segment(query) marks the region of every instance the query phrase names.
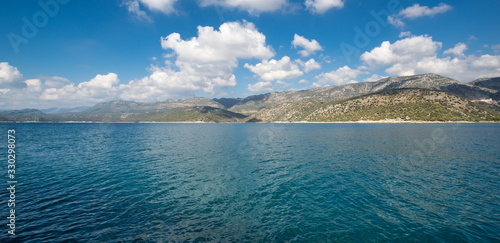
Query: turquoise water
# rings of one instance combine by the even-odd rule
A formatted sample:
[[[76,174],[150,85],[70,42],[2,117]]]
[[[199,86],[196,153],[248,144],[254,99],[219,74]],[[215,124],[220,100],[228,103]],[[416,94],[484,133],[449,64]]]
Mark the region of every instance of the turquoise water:
[[[500,242],[500,124],[0,124],[1,142],[0,157],[7,158],[7,129],[16,129],[17,176],[16,195],[16,237],[7,235],[8,191],[2,189],[0,209],[2,230],[0,241],[44,242],[59,241],[100,242],[422,242]],[[7,186],[7,163],[5,158],[0,172]]]

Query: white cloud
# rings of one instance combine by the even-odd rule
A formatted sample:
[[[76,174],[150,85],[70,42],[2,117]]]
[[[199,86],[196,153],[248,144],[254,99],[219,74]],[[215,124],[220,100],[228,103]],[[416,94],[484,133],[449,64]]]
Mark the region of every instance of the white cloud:
[[[313,85],[315,87],[319,87],[330,84],[337,85],[341,85],[353,83],[358,83],[354,79],[361,74],[362,74],[362,71],[355,69],[351,69],[351,68],[347,66],[343,66],[334,71],[329,72],[327,73],[323,73],[315,77],[317,80],[317,82],[314,82]]]
[[[67,85],[71,83],[68,79],[62,77],[54,76],[50,77],[42,76],[39,78],[44,80],[43,85],[50,88],[60,88]]]
[[[255,66],[247,64],[243,66],[259,76],[262,81],[269,81],[267,82],[273,81],[290,79],[299,77],[303,75],[303,71],[300,71],[298,65],[290,61],[290,59],[288,56],[284,56],[281,60],[277,60],[273,59],[269,60],[264,60],[260,63],[256,64]]]
[[[299,84],[308,84],[309,82],[307,80],[303,79],[299,81]]]
[[[184,41],[177,32],[161,38],[161,45],[163,49],[172,49],[177,57],[175,65],[179,71],[174,71],[168,67],[162,68],[154,66],[151,68],[152,74],[148,77],[132,81],[128,84],[123,86],[123,98],[146,100],[191,95],[195,92],[201,90],[209,94],[214,94],[216,89],[236,86],[236,78],[232,72],[238,65],[238,58],[256,58],[261,60],[271,58],[274,54],[273,50],[266,43],[266,37],[256,29],[254,24],[244,21],[243,23],[233,22],[223,23],[217,31],[212,27],[198,27],[198,36]]]
[[[388,18],[387,19],[390,24],[394,26],[399,28],[403,28],[405,25],[405,24],[399,17],[395,16],[388,16]]]
[[[425,16],[434,16],[441,13],[445,13],[453,8],[449,5],[442,3],[441,3],[437,6],[430,8],[427,6],[421,6],[417,3],[412,6],[407,8],[400,11],[399,14],[401,17],[406,18],[413,19]]]
[[[119,80],[117,74],[113,73],[109,73],[106,75],[101,75],[99,74],[88,82],[83,82],[78,85],[79,88],[101,89],[109,89],[118,84]]]
[[[104,75],[98,75],[86,82],[83,82],[77,85],[68,81],[67,79],[59,77],[44,77],[41,79],[22,79],[22,74],[16,75],[21,78],[19,82],[23,83],[24,87],[20,88],[0,89],[1,94],[0,99],[0,107],[7,109],[40,108],[61,107],[90,106],[100,102],[118,98],[118,85],[119,81],[118,77],[115,73],[111,73]]]
[[[300,50],[298,53],[303,57],[305,57],[313,54],[317,51],[323,50],[323,49],[319,43],[315,40],[309,40],[297,34],[294,35],[294,41],[293,39],[292,44],[294,48],[301,47],[305,50]]]
[[[419,59],[425,57],[434,56],[437,50],[441,48],[442,43],[433,41],[431,36],[415,36],[399,40],[392,44],[388,41],[383,42],[380,47],[375,47],[372,51],[363,53],[361,56],[361,60],[372,66],[377,65],[386,65],[409,61],[415,59]]]
[[[177,98],[195,95],[196,92],[204,92],[211,95],[221,94],[217,89],[221,88],[234,87],[237,83],[233,71],[238,65],[238,59],[247,59],[256,58],[262,60],[268,59],[275,55],[271,47],[266,45],[266,37],[256,29],[252,23],[229,22],[221,25],[218,31],[211,27],[198,27],[198,36],[184,40],[177,33],[173,33],[161,39],[162,49],[173,50],[171,58],[175,58],[175,64],[166,59],[164,67],[151,66],[149,76],[130,81],[124,84],[119,84],[118,74],[110,73],[103,75],[97,75],[89,81],[76,84],[62,77],[47,77],[41,76],[37,79],[25,80],[17,68],[11,66],[7,63],[0,63],[0,107],[7,105],[9,109],[30,107],[45,108],[57,106],[61,107],[91,105],[101,102],[120,98],[142,101],[157,101],[169,98]],[[302,74],[296,63],[291,63],[288,59],[289,66],[283,65],[284,70],[290,69],[281,78],[287,78],[292,75]],[[270,90],[271,86],[264,83],[252,86],[254,90]],[[286,65],[286,59],[279,63]],[[271,75],[280,76],[276,72]]]
[[[155,66],[151,67],[152,74],[141,79],[130,81],[128,84],[120,85],[121,97],[122,99],[147,101],[157,101],[169,98],[176,98],[184,96],[193,96],[195,92],[204,89],[208,91],[213,87],[211,80],[207,80],[195,74],[190,74],[187,72],[177,72],[168,68],[162,68]]]
[[[482,55],[481,57],[473,61],[472,64],[473,67],[482,68],[491,68],[495,69],[500,70],[500,56]]]
[[[297,63],[304,68],[303,70],[307,73],[314,70],[321,69],[321,65],[315,61],[316,60],[312,58],[305,63],[299,59],[298,58],[295,62]]]
[[[173,5],[178,1],[176,0],[139,0],[142,4],[146,5],[147,8],[153,11],[158,11],[162,12],[166,14],[174,13],[176,11]]]
[[[271,12],[276,11],[282,9],[288,5],[287,0],[229,0],[201,0],[199,4],[203,7],[210,6],[219,6],[229,8],[233,8],[249,12],[250,14],[257,15],[263,12]]]
[[[25,83],[23,81],[23,76],[17,68],[12,66],[7,62],[0,62],[0,87],[4,87],[19,88],[25,87]]]
[[[173,50],[176,57],[175,70],[168,65],[165,67],[151,66],[152,74],[141,79],[131,81],[127,84],[120,86],[122,99],[130,99],[150,101],[194,95],[198,91],[202,91],[208,94],[213,95],[217,93],[216,89],[236,86],[237,82],[233,71],[238,65],[238,59],[246,59],[255,58],[263,60],[271,58],[274,54],[273,50],[266,43],[266,37],[255,28],[254,24],[244,21],[243,23],[235,22],[223,23],[217,31],[212,27],[198,27],[198,36],[185,40],[177,32],[161,38],[162,49]]]
[[[458,57],[463,57],[465,56],[464,53],[468,48],[466,44],[462,43],[457,43],[454,48],[449,49],[445,51],[444,50],[444,54],[452,54]]]
[[[332,8],[343,8],[344,4],[343,0],[306,0],[305,3],[306,8],[312,13],[319,14],[324,14],[324,13]]]
[[[381,76],[377,74],[374,74],[368,78],[364,79],[365,82],[373,82],[378,81],[384,78],[387,78],[387,76]]]
[[[172,49],[177,55],[177,62],[194,62],[198,64],[209,63],[225,63],[227,62],[236,63],[238,58],[252,58],[267,59],[275,55],[270,47],[266,45],[266,37],[258,31],[253,23],[244,21],[243,23],[235,22],[228,22],[221,25],[218,31],[209,26],[204,27],[198,26],[198,36],[187,40],[182,40],[179,33],[173,33],[166,37],[162,37],[161,44],[163,49]]]
[[[27,85],[26,87],[27,91],[32,92],[41,92],[42,90],[42,83],[40,79],[29,79],[23,82]]]
[[[248,84],[248,90],[252,92],[258,92],[273,91],[272,87],[272,83],[268,81],[261,81],[255,84]]]
[[[463,52],[468,49],[466,45],[462,43],[458,43],[455,47],[443,52],[443,54],[454,54],[454,58],[449,56],[442,58],[438,57],[438,51],[442,45],[440,42],[435,41],[429,36],[413,36],[397,41],[392,44],[387,41],[382,43],[380,47],[377,47],[372,50],[361,55],[361,60],[372,68],[386,67],[385,72],[391,75],[403,76],[426,73],[435,73],[453,78],[466,82],[483,77],[493,77],[500,76],[500,56],[485,55],[478,57],[473,55],[467,56]]]
[[[40,96],[40,100],[55,100],[59,101],[63,100],[69,102],[89,104],[93,104],[116,98],[117,98],[117,91],[119,80],[117,74],[113,73],[109,73],[105,75],[98,75],[89,81],[80,83],[81,84],[76,85],[72,83],[59,88],[48,88],[44,90]]]
[[[410,31],[405,31],[407,32],[402,32],[399,34],[399,38],[408,37],[412,36],[412,35]]]
[[[148,15],[145,11],[141,10],[140,7],[138,0],[128,0],[130,1],[125,1],[121,4],[124,5],[127,9],[127,11],[134,15],[136,18],[142,21],[150,22],[154,22],[153,21],[152,17]]]
[[[437,6],[430,8],[427,6],[421,6],[417,3],[400,11],[399,13],[388,17],[388,22],[396,27],[404,27],[405,23],[401,19],[415,19],[421,17],[429,16],[433,16],[450,11],[452,8],[451,6],[443,3],[441,3]]]

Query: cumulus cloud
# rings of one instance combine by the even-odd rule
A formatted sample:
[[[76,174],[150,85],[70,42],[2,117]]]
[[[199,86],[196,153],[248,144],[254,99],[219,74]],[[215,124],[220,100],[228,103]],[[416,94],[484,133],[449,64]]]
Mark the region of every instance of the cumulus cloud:
[[[15,88],[20,88],[25,87],[25,83],[23,81],[23,76],[17,68],[12,66],[7,62],[0,62],[0,87]]]
[[[175,68],[152,66],[151,70],[152,74],[141,79],[131,81],[127,84],[120,86],[122,92],[122,98],[127,99],[143,100],[147,101],[186,96],[192,96],[195,92],[200,91],[213,95],[217,93],[217,88],[235,87],[237,83],[233,71],[238,65],[238,59],[249,59],[254,58],[262,60],[268,59],[275,55],[271,47],[266,45],[266,37],[256,29],[253,23],[245,22],[230,22],[222,24],[217,31],[212,27],[198,27],[198,36],[184,40],[177,32],[161,38],[161,45],[163,49],[173,51],[176,57]]]
[[[304,62],[299,59],[296,60],[296,64],[297,63],[304,68],[302,69],[307,73],[314,70],[321,69],[321,65],[317,62],[316,63],[315,59],[311,58],[311,59],[304,63]]]
[[[343,0],[306,0],[305,3],[306,8],[312,13],[317,14],[323,14],[332,8],[343,8],[344,4]]]
[[[462,43],[457,43],[454,48],[449,49],[445,51],[444,50],[444,54],[452,54],[458,57],[463,57],[465,56],[464,53],[468,48],[466,44]]]
[[[252,14],[256,15],[263,12],[271,12],[276,11],[282,9],[288,5],[287,0],[236,0],[238,1],[230,0],[201,0],[199,4],[203,7],[210,6],[218,6],[222,7],[238,9],[244,11],[246,11]]]
[[[97,75],[89,81],[81,83],[77,85],[64,78],[58,77],[44,77],[33,79],[24,79],[22,74],[18,71],[13,71],[18,82],[24,85],[0,89],[0,107],[8,109],[37,108],[63,107],[88,106],[111,99],[115,99],[119,97],[118,88],[119,79],[115,73],[109,73],[105,75]],[[9,65],[11,70],[16,70],[18,69]]]
[[[460,43],[456,44],[454,48],[449,49],[443,52],[443,54],[454,54],[453,58],[449,56],[442,58],[438,56],[438,51],[442,46],[441,42],[434,41],[431,36],[414,36],[399,40],[392,44],[387,41],[383,42],[380,46],[366,52],[361,55],[361,60],[371,68],[375,68],[386,67],[385,72],[390,75],[404,76],[425,73],[435,73],[453,78],[466,82],[483,77],[491,77],[500,76],[500,56],[484,55],[477,57],[473,55],[467,56],[463,53],[467,48],[466,44]]]
[[[258,92],[273,91],[272,87],[272,83],[268,81],[261,81],[254,84],[248,84],[248,90],[252,92]]]
[[[266,37],[258,31],[253,23],[244,21],[243,23],[235,22],[228,22],[221,25],[218,31],[209,26],[204,27],[198,26],[198,36],[187,40],[182,40],[179,33],[173,33],[166,37],[162,37],[161,42],[162,49],[172,49],[177,55],[177,61],[186,62],[195,62],[200,64],[205,63],[224,63],[228,62],[235,63],[238,58],[253,58],[266,59],[271,57],[275,54],[270,47],[265,45]]]
[[[388,41],[383,42],[380,47],[375,47],[372,51],[363,53],[361,56],[361,60],[372,66],[377,65],[385,65],[406,62],[416,59],[420,59],[425,57],[434,56],[437,50],[441,49],[442,43],[438,42],[432,40],[432,37],[424,35],[419,36],[415,36],[399,40],[392,44]]]
[[[59,106],[92,105],[99,102],[121,98],[142,101],[159,101],[168,98],[177,98],[195,95],[196,92],[204,92],[210,95],[220,94],[219,89],[236,86],[237,82],[233,71],[238,65],[238,59],[253,59],[266,60],[274,56],[274,52],[270,46],[266,45],[266,37],[250,22],[230,22],[222,24],[217,31],[212,27],[198,27],[198,35],[184,40],[177,32],[161,38],[161,47],[172,52],[170,58],[175,58],[175,62],[167,60],[164,67],[152,65],[150,69],[151,74],[145,77],[133,80],[123,84],[119,83],[118,75],[114,73],[100,74],[88,81],[76,84],[62,77],[47,77],[41,76],[37,79],[25,80],[17,68],[11,66],[7,63],[0,63],[0,106],[6,104],[10,97],[15,97],[20,106],[25,107],[33,103],[35,107]],[[280,76],[277,70],[271,74],[261,74],[265,77],[276,75],[276,77],[285,79],[292,75],[302,74],[296,63],[292,63],[285,58],[279,62],[287,75]],[[254,90],[269,90],[270,86],[264,83],[252,86]]]
[[[359,76],[363,72],[361,71],[356,69],[352,69],[348,66],[344,66],[339,68],[338,69],[327,73],[323,73],[318,75],[315,77],[317,81],[313,83],[314,88],[315,87],[319,87],[332,84],[335,85],[341,85],[353,83],[358,83],[354,79]]]
[[[191,74],[187,72],[177,72],[169,68],[163,68],[155,66],[151,67],[152,74],[146,77],[139,79],[130,81],[129,83],[120,85],[121,97],[123,99],[130,100],[153,101],[163,100],[169,98],[176,98],[184,96],[193,96],[195,92],[204,89],[209,92],[212,91],[213,87],[210,80],[207,80],[195,74]],[[234,77],[231,79],[235,82]]]
[[[474,67],[481,68],[493,68],[499,70],[500,70],[500,56],[493,56],[486,54],[487,55],[483,55],[477,59],[476,59],[472,62],[472,66]]]
[[[44,80],[43,84],[47,87],[52,88],[60,88],[67,85],[71,83],[68,79],[61,77],[55,76],[49,77],[45,76],[41,76],[40,79]]]
[[[422,17],[428,16],[432,17],[438,14],[441,14],[449,11],[453,8],[451,6],[444,3],[441,3],[437,6],[431,8],[427,6],[421,6],[417,3],[400,11],[399,13],[388,17],[388,22],[394,26],[401,27],[406,26],[402,19],[414,19]]]
[[[40,96],[40,100],[59,100],[83,102],[88,104],[90,103],[94,104],[98,102],[102,102],[111,99],[117,98],[118,85],[119,83],[118,75],[114,73],[109,73],[105,75],[99,74],[89,81],[80,83],[76,85],[72,83],[59,88],[48,88],[44,90]]]
[[[277,60],[273,59],[269,60],[264,60],[260,63],[253,65],[246,64],[243,66],[259,76],[262,81],[266,81],[268,82],[273,81],[290,79],[299,77],[303,75],[303,73],[299,68],[297,64],[292,62],[288,56],[284,56],[281,60]]]
[[[43,88],[42,87],[42,83],[40,79],[29,79],[25,81],[26,86],[26,90],[29,92],[41,92]]]
[[[315,54],[316,51],[320,51],[323,50],[323,49],[319,43],[315,40],[309,40],[297,34],[294,35],[294,39],[292,42],[293,47],[296,48],[300,47],[304,49],[305,50],[300,50],[298,53],[303,57],[309,56],[310,55]]]

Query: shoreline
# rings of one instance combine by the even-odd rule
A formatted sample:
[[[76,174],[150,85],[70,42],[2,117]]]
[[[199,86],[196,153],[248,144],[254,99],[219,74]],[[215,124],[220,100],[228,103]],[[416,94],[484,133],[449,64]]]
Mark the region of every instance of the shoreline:
[[[339,121],[317,122],[298,121],[296,122],[276,121],[272,122],[253,122],[250,124],[455,124],[459,123],[466,124],[477,124],[481,123],[486,124],[490,123],[494,124],[500,122],[494,121],[481,121],[477,122],[467,121],[413,121],[401,120],[388,119],[384,120],[371,120],[349,121]],[[6,124],[19,123],[43,123],[66,124],[107,124],[105,123],[114,124],[244,124],[249,122],[215,122],[193,121],[164,122],[147,121],[143,122],[109,122],[87,121],[57,121],[59,122],[51,121],[0,121],[0,123]]]

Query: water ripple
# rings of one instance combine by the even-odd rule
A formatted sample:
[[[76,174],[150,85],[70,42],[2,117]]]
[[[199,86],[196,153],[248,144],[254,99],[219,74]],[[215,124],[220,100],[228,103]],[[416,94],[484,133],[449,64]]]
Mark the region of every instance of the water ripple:
[[[22,138],[19,142],[19,191],[16,195],[19,219],[17,240],[25,242],[338,242],[500,242],[500,126],[495,124],[430,125],[334,124],[14,124]],[[436,130],[440,132],[447,139],[435,139]],[[9,240],[5,234],[0,236],[2,242]],[[4,156],[6,151],[0,151],[0,156]],[[8,196],[4,190],[2,197]]]

